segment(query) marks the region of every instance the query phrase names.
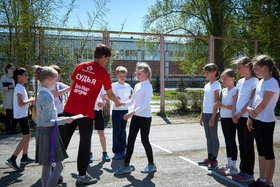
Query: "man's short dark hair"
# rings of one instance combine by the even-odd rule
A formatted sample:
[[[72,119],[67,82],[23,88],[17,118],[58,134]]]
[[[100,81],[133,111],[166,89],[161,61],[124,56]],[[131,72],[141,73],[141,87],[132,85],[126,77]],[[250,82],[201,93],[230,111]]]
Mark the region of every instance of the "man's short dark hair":
[[[98,44],[95,49],[94,54],[94,58],[101,58],[104,54],[105,56],[106,57],[111,57],[111,51],[109,47],[103,44]]]

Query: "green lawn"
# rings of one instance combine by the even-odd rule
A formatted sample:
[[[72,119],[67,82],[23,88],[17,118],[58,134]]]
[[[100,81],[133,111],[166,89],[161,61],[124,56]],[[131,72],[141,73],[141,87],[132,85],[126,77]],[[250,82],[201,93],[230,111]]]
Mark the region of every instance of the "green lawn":
[[[169,100],[176,99],[174,98],[176,94],[176,91],[165,91],[165,100]],[[160,100],[160,93],[156,92],[154,92],[153,95],[152,100]]]

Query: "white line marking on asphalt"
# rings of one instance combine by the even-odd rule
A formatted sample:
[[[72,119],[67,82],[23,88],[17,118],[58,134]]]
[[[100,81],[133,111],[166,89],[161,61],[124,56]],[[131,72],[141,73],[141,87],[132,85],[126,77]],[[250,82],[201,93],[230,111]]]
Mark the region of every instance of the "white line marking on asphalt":
[[[228,182],[239,187],[243,187],[245,186],[241,184],[222,175],[214,171],[209,171],[207,167],[203,166],[200,166],[195,162],[185,157],[179,156],[178,156],[179,158],[184,160],[190,163],[203,169],[212,175],[214,175],[218,177],[223,179]],[[156,147],[166,152],[171,154],[172,152],[160,146],[153,143],[149,143],[152,145],[155,147]],[[137,137],[137,140],[142,141],[140,140],[142,139]]]
[[[178,157],[196,166],[198,166],[203,169],[207,171],[209,174],[214,175],[227,181],[228,182],[233,184],[239,187],[243,187],[245,186],[241,184],[222,175],[214,171],[209,170],[211,171],[209,171],[207,167],[203,166],[200,166],[195,162],[185,157],[180,156]]]

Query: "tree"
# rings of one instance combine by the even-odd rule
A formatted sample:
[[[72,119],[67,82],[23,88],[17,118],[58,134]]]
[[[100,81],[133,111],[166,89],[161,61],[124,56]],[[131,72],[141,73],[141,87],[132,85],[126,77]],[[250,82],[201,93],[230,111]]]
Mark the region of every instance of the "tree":
[[[280,12],[280,2],[277,0],[269,0],[271,1],[263,0],[247,0],[242,2],[242,6],[244,7],[244,11],[242,13],[242,18],[244,19],[244,23],[246,23],[246,28],[248,29],[243,29],[242,34],[245,37],[256,38],[261,40],[259,43],[259,54],[263,53],[272,56],[280,66],[280,56],[279,52],[280,46],[280,37],[279,33],[280,25],[280,18],[279,20]],[[250,50],[254,50],[251,47]]]
[[[4,0],[0,0],[0,23],[8,26],[9,33],[8,37],[3,37],[4,39],[1,45],[1,52],[3,51],[6,55],[8,61],[16,64],[16,65],[28,68],[33,65],[38,59],[36,52],[38,46],[36,37],[39,31],[33,28],[36,27],[54,25],[57,20],[59,20],[55,13],[59,8],[66,6],[62,1],[48,0],[9,0],[11,1]],[[68,9],[71,10],[74,4],[74,0],[72,0],[70,4],[72,6]],[[68,15],[69,11],[65,14]]]
[[[237,21],[240,7],[240,2],[231,0],[181,0],[183,1],[175,0],[158,0],[155,5],[149,8],[148,13],[144,18],[144,30],[159,33],[168,33],[194,35],[204,35],[240,37],[240,30],[243,26]],[[208,40],[204,39],[196,38],[195,39],[185,38],[184,42],[186,46],[177,51],[177,56],[183,57],[182,62],[180,65],[181,69],[188,73],[199,73],[204,64],[208,62]],[[214,47],[214,61],[218,66],[218,67],[221,72],[233,57],[245,53],[241,43],[221,40],[215,40]]]

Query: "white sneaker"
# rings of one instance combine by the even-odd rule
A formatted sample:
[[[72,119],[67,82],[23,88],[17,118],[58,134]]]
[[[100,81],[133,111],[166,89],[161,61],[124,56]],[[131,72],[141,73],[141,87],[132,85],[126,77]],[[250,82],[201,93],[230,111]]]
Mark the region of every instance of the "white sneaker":
[[[230,176],[238,174],[238,172],[237,168],[230,167],[230,168],[223,173],[225,176]]]
[[[223,173],[229,169],[230,169],[230,166],[226,165],[227,166],[220,167],[216,169],[217,172],[222,173]]]

